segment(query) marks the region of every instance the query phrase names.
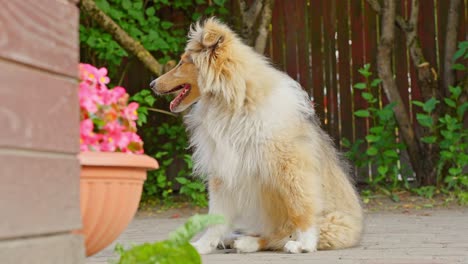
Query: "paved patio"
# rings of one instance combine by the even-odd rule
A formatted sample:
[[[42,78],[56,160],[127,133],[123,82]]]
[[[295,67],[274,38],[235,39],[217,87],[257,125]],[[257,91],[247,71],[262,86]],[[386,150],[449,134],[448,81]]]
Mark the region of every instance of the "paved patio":
[[[356,248],[332,251],[320,251],[315,253],[294,255],[282,253],[269,252],[252,254],[227,254],[222,251],[211,255],[203,256],[203,263],[290,263],[300,264],[305,263],[330,263],[353,264],[361,263],[384,264],[415,264],[430,263],[435,264],[468,263],[468,208],[448,209],[420,210],[401,212],[372,212],[367,214],[365,233],[361,245]],[[117,242],[127,245],[134,243],[148,242],[165,239],[168,233],[184,222],[185,218],[172,219],[167,216],[137,216],[129,227],[119,238]],[[113,250],[114,244],[95,256],[87,258],[87,264],[97,264],[106,263],[110,258],[115,257]]]

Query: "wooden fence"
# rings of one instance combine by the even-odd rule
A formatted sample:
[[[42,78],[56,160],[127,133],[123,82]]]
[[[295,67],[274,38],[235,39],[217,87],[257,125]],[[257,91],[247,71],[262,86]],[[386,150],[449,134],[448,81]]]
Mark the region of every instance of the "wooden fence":
[[[301,0],[285,1],[279,0],[275,2],[271,29],[270,41],[266,52],[277,66],[287,71],[289,75],[298,80],[309,93],[315,104],[317,112],[326,128],[338,144],[343,137],[352,141],[366,136],[369,126],[369,121],[362,118],[354,118],[353,111],[366,107],[366,102],[359,94],[355,94],[352,88],[353,84],[364,80],[357,71],[366,63],[371,63],[375,78],[376,74],[376,58],[380,27],[379,17],[365,0]],[[439,74],[443,73],[443,60],[445,36],[449,4],[449,0],[420,0],[420,7],[418,32],[424,53],[430,64]],[[393,60],[397,85],[408,112],[414,117],[415,113],[410,101],[420,99],[420,90],[417,83],[416,73],[409,56],[405,43],[405,34],[397,28]],[[458,40],[466,40],[467,10],[467,0],[462,1],[459,36]],[[410,12],[411,0],[400,0],[396,12],[407,19]],[[384,95],[379,94],[382,103],[386,102]],[[439,76],[440,81],[444,76]]]

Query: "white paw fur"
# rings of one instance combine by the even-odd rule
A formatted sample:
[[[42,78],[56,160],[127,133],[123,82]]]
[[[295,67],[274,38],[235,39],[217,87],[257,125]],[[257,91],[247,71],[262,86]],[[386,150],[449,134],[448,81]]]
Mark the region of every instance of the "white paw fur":
[[[300,231],[297,232],[297,241],[301,243],[303,253],[304,252],[312,252],[316,251],[317,247],[318,239],[319,236],[318,231],[316,227],[312,227],[310,228],[304,232]]]
[[[288,253],[292,253],[294,254],[301,253],[302,251],[302,243],[297,241],[296,241],[291,240],[287,242],[284,247],[284,251]]]
[[[212,247],[210,243],[206,243],[201,241],[197,241],[195,242],[191,242],[191,245],[196,249],[198,253],[202,255],[212,253],[215,249],[215,247]]]
[[[237,250],[238,253],[250,253],[259,251],[259,242],[257,237],[247,236],[243,236],[238,238],[234,241],[233,247]]]

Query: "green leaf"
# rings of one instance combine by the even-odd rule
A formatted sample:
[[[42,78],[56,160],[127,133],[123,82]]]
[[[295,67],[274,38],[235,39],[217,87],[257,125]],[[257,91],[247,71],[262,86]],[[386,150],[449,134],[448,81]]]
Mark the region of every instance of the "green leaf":
[[[360,117],[369,117],[370,115],[369,111],[367,110],[357,110],[359,111],[355,111],[354,114],[355,116]]]
[[[385,108],[378,111],[377,113],[379,117],[381,120],[386,122],[390,120],[391,120],[394,115],[393,109],[386,107]]]
[[[147,16],[154,16],[155,14],[155,9],[154,7],[151,7],[147,8],[145,12]]]
[[[110,8],[110,6],[107,0],[95,0],[96,4],[103,12],[108,13]]]
[[[454,138],[454,132],[452,131],[447,130],[443,130],[440,132],[442,136],[446,139],[450,140]]]
[[[422,108],[424,107],[424,103],[419,101],[413,100],[412,102],[413,104]]]
[[[462,173],[462,168],[451,168],[448,170],[451,175],[456,176],[457,176]]]
[[[351,147],[351,143],[348,138],[343,137],[341,140],[341,145],[344,147],[349,148]]]
[[[384,156],[389,157],[391,157],[398,158],[398,154],[395,150],[391,149],[392,150],[387,150],[383,152]]]
[[[368,142],[370,143],[375,142],[380,140],[380,136],[374,135],[370,134],[372,135],[368,135],[365,137]]]
[[[456,108],[456,102],[449,98],[444,98],[444,101],[449,107]]]
[[[220,224],[224,223],[224,217],[220,215],[200,215],[196,214],[188,219],[186,223],[181,227],[176,230],[169,235],[169,240],[176,244],[183,244],[189,242],[195,235],[211,225]]]
[[[356,83],[353,87],[357,89],[364,90],[362,89],[366,89],[367,86],[366,83],[362,83],[363,82],[359,83]]]
[[[369,71],[370,69],[370,64],[365,64],[363,68],[361,68],[358,70],[360,74],[366,77],[367,78],[371,76],[373,74]]]
[[[431,116],[425,114],[417,113],[416,117],[420,125],[426,127],[432,127],[433,125],[433,120]]]
[[[455,61],[465,54],[466,49],[462,48],[461,49],[459,45],[458,47],[459,47],[457,51],[456,51],[454,55],[453,53],[453,60]]]
[[[372,87],[376,87],[383,81],[380,79],[374,79],[371,84]]]
[[[452,65],[452,69],[461,71],[465,71],[466,69],[466,67],[462,64],[457,63]]]
[[[438,100],[434,98],[431,98],[425,102],[423,108],[424,111],[428,113],[432,112],[435,108],[435,107],[439,102]]]
[[[368,154],[366,155],[373,156],[377,155],[378,151],[376,147],[371,146],[371,147],[368,148],[366,152]]]
[[[162,22],[161,23],[161,27],[166,30],[172,27],[173,25],[174,24],[168,21],[164,21]]]
[[[125,10],[129,10],[131,8],[131,4],[132,4],[130,0],[122,0],[122,6]]]
[[[457,114],[459,118],[462,118],[463,117],[465,113],[468,108],[468,102],[464,102],[463,104],[458,106],[457,109]]]
[[[453,157],[453,153],[452,153],[448,151],[441,151],[441,157],[444,159],[451,159]]]
[[[374,99],[374,97],[371,93],[365,92],[364,93],[363,91],[362,96],[365,100],[369,101],[373,99]]]
[[[375,134],[381,134],[383,132],[384,128],[383,126],[376,126],[371,128],[370,127],[370,132],[374,133]]]
[[[189,183],[189,180],[187,178],[179,177],[174,178],[181,184],[185,184]]]
[[[147,96],[146,98],[145,96],[145,101],[149,106],[153,106],[153,105],[156,100],[155,98],[151,96]]]
[[[202,16],[203,15],[197,12],[194,12],[192,15],[192,20],[195,21],[199,20]]]
[[[137,1],[133,3],[133,7],[136,9],[142,9],[143,7],[143,2],[140,0]]]
[[[224,6],[224,5],[226,1],[227,0],[213,0],[213,2],[219,6]]]
[[[378,169],[379,174],[384,175],[388,172],[388,167],[386,166],[379,166]]]
[[[422,136],[421,141],[428,144],[432,144],[436,142],[437,138],[436,136],[426,136],[428,137],[423,137]]]
[[[456,99],[458,99],[461,94],[462,90],[461,87],[457,86],[453,87],[455,86],[449,86],[449,90],[451,94],[451,98]]]

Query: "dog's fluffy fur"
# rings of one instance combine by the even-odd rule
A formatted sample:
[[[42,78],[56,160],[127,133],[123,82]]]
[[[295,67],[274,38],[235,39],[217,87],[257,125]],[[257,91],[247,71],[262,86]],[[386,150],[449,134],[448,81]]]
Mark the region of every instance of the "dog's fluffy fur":
[[[194,245],[200,253],[210,253],[234,230],[242,230],[243,234],[232,240],[232,246],[239,252],[252,252],[262,250],[284,250],[291,253],[310,252],[320,249],[336,249],[354,246],[359,242],[362,229],[363,216],[358,196],[347,175],[347,167],[341,160],[328,135],[322,131],[309,99],[298,83],[285,74],[275,69],[265,58],[243,43],[232,30],[215,19],[209,19],[202,23],[196,23],[190,30],[188,43],[183,57],[197,69],[198,101],[184,118],[191,135],[190,140],[193,150],[194,172],[207,178],[209,189],[209,213],[223,215],[227,223],[210,228]],[[160,82],[167,77],[161,76]]]

